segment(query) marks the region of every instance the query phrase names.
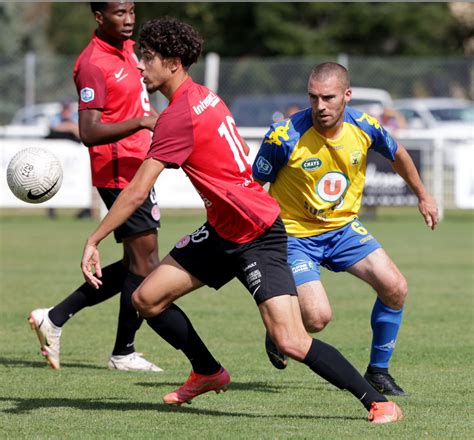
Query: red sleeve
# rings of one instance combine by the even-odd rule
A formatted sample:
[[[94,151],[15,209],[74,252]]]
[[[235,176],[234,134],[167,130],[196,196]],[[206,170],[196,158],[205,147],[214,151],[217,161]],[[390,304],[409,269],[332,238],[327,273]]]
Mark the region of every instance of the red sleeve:
[[[79,110],[90,109],[104,109],[107,95],[107,90],[106,81],[102,70],[94,64],[82,63],[74,78],[79,98]]]
[[[147,158],[153,158],[174,165],[181,166],[193,151],[194,142],[191,109],[187,102],[187,100],[184,95],[179,101],[172,103],[160,116],[155,127],[151,145]]]

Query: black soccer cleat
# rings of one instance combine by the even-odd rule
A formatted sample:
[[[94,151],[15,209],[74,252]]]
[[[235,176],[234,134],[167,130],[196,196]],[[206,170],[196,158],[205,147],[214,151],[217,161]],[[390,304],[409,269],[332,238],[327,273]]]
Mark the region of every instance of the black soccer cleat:
[[[285,354],[280,353],[278,349],[267,333],[266,332],[265,343],[265,347],[268,357],[270,361],[274,367],[281,370],[286,368],[288,364],[288,356],[284,355]]]
[[[380,393],[385,395],[402,396],[406,396],[407,394],[395,381],[395,379],[387,372],[371,372],[367,371],[364,376],[367,381],[373,387]]]

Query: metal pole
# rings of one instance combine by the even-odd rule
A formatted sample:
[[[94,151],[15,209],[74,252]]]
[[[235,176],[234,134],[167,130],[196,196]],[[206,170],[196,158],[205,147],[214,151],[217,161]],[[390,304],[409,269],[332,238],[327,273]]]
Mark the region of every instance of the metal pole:
[[[32,107],[35,103],[35,91],[36,87],[35,82],[36,74],[35,76],[36,62],[36,55],[32,52],[28,52],[25,56],[25,106],[27,114],[26,113],[27,120],[33,115],[28,113],[32,111]]]
[[[218,54],[212,52],[208,53],[205,59],[205,73],[204,82],[205,86],[212,90],[216,93],[218,92],[219,72],[220,58]]]
[[[343,66],[347,69],[349,68],[349,58],[348,54],[343,53],[339,53],[338,56],[337,62]]]
[[[442,220],[444,216],[444,149],[445,139],[438,137],[434,138],[433,165],[433,194],[438,204],[439,215],[439,219]]]

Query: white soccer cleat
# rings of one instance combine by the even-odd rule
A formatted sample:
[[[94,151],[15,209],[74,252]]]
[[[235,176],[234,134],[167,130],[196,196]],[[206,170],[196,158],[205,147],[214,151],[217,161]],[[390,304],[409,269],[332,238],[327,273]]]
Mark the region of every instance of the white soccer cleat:
[[[60,369],[60,338],[62,329],[54,325],[50,320],[48,316],[49,309],[43,308],[45,309],[36,309],[31,312],[28,319],[32,329],[36,331],[37,336],[40,343],[41,353],[46,359],[51,368],[56,369]]]
[[[141,353],[134,352],[128,355],[112,355],[108,362],[108,369],[115,369],[125,371],[135,371],[158,372],[164,371],[159,367],[143,358]]]

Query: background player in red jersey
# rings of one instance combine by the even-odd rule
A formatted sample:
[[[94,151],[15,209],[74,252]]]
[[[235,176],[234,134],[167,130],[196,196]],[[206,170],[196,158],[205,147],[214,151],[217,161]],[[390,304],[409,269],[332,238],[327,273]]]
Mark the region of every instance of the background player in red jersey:
[[[80,55],[74,67],[74,78],[79,96],[79,128],[82,141],[89,148],[93,182],[108,209],[122,190],[130,181],[146,155],[157,116],[156,112],[151,109],[147,92],[137,69],[138,59],[133,51],[134,42],[130,40],[135,22],[134,2],[113,2],[107,3],[91,2],[91,8],[98,26],[90,42]],[[86,282],[52,309],[37,309],[31,312],[29,320],[40,341],[42,353],[53,368],[60,368],[60,339],[62,327],[69,318],[85,307],[100,303],[122,291],[116,341],[108,365],[110,369],[149,371],[163,371],[158,367],[145,359],[134,350],[134,337],[142,321],[131,304],[131,294],[143,280],[159,264],[157,238],[157,229],[159,225],[159,209],[156,203],[152,187],[150,187],[147,196],[132,216],[121,226],[114,231],[117,242],[123,243],[124,254],[123,259],[105,267],[102,272],[102,286],[97,292]]]
[[[195,331],[184,313],[173,302],[205,284],[217,289],[236,276],[255,298],[267,330],[282,352],[307,365],[315,372],[339,388],[348,390],[361,401],[369,411],[369,419],[375,423],[387,423],[402,419],[401,409],[372,388],[336,349],[309,336],[302,322],[294,281],[287,262],[287,238],[277,203],[252,179],[250,166],[244,153],[244,143],[236,129],[234,120],[227,107],[217,95],[205,87],[194,83],[187,70],[199,57],[203,41],[192,27],[173,19],[150,21],[144,25],[139,38],[142,59],[139,66],[149,92],[161,91],[171,102],[158,119],[149,153],[130,184],[126,187],[99,226],[86,242],[81,265],[85,279],[96,288],[100,288],[102,271],[97,246],[109,234],[127,219],[140,206],[156,179],[165,168],[181,167],[201,195],[207,210],[207,222],[193,233],[183,238],[133,294],[133,303],[154,330],[177,349],[181,349],[191,362],[193,370],[185,384],[163,397],[165,403],[179,405],[205,392],[225,389],[230,382],[229,374],[213,357]]]

